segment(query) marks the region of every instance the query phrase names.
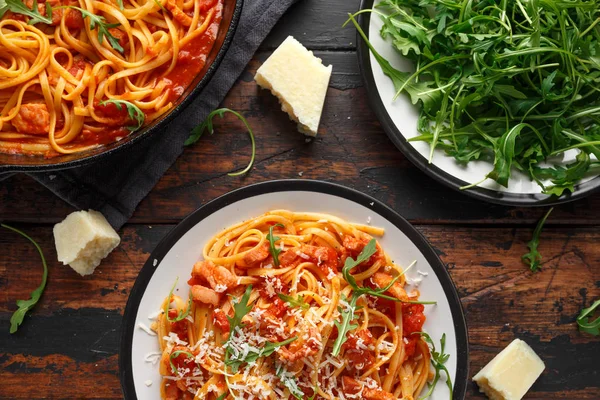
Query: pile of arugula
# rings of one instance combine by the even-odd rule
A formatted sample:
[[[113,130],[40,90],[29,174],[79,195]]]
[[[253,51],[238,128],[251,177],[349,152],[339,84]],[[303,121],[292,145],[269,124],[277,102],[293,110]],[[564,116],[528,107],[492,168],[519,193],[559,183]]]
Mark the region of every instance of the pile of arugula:
[[[398,95],[403,92],[409,95],[413,104],[420,103],[419,136],[410,140],[428,142],[431,148],[430,163],[436,148],[442,149],[460,163],[483,159],[494,160],[494,166],[484,179],[492,179],[506,187],[511,176],[511,169],[516,168],[538,183],[546,194],[560,196],[565,191],[574,191],[574,185],[592,169],[600,165],[600,27],[598,16],[600,1],[563,1],[539,0],[526,1],[398,0],[383,0],[373,9],[359,11],[350,18],[384,72],[392,81]],[[355,19],[356,14],[365,12],[378,13],[384,22],[380,34],[415,65],[415,73],[398,71],[373,48]],[[573,149],[579,152],[575,160],[565,167],[559,164],[565,152]]]

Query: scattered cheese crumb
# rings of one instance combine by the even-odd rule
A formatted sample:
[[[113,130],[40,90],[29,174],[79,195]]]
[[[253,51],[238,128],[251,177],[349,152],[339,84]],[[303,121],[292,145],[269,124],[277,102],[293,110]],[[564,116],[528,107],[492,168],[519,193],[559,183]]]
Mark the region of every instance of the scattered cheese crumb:
[[[299,176],[303,176],[303,171],[301,171],[299,172],[298,173]]]
[[[155,258],[153,261],[153,266],[157,266],[158,262],[157,258],[156,260]]]
[[[138,322],[138,327],[143,330],[149,335],[152,336],[156,336],[156,333],[154,332],[148,327],[144,324],[140,322],[139,324]]]
[[[150,387],[152,384],[153,383],[152,380],[147,380],[144,382],[147,387]]]

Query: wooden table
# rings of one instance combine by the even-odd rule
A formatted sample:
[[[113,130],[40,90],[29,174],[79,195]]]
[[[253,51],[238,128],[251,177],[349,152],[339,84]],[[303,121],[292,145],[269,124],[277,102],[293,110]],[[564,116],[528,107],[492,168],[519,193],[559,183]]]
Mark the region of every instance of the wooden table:
[[[39,242],[49,260],[49,282],[42,300],[15,335],[8,334],[9,318],[16,307],[15,300],[27,298],[40,279],[41,265],[35,249],[24,239],[3,229],[0,235],[0,337],[0,399],[69,398],[122,399],[118,376],[118,349],[123,310],[131,288],[142,265],[157,243],[186,215],[209,200],[244,185],[280,178],[320,179],[348,185],[383,201],[411,221],[434,246],[451,274],[461,296],[469,327],[471,377],[516,336],[528,342],[546,363],[546,370],[526,398],[533,399],[600,399],[600,338],[577,332],[575,321],[580,309],[600,296],[600,194],[555,208],[543,233],[539,251],[544,255],[542,271],[534,274],[520,261],[535,224],[545,209],[512,208],[482,203],[447,188],[425,176],[396,149],[381,128],[368,104],[357,65],[355,30],[341,27],[349,11],[358,9],[358,0],[301,0],[284,16],[222,104],[245,114],[257,135],[257,159],[253,171],[245,177],[231,178],[227,173],[245,164],[249,156],[249,142],[241,124],[228,118],[216,124],[216,134],[188,149],[141,204],[128,224],[120,232],[122,243],[91,276],[83,278],[57,262],[51,227],[74,209],[28,177],[20,174],[0,183],[0,219],[24,230]],[[253,83],[254,72],[276,46],[291,33],[334,69],[322,120],[320,137],[309,144],[280,110],[276,99]],[[468,398],[482,398],[474,384],[469,384]]]

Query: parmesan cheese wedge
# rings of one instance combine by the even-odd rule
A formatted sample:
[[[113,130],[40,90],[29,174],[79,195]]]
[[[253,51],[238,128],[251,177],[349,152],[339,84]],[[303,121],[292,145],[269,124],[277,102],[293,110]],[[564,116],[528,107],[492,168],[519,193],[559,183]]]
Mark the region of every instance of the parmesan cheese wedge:
[[[292,120],[298,123],[298,130],[303,134],[315,137],[317,133],[328,85],[332,71],[332,66],[324,66],[320,59],[316,57],[299,42],[289,35],[256,72],[255,80],[260,87],[270,90],[280,101],[282,108]]]
[[[94,210],[73,212],[65,220],[55,225],[53,230],[58,258],[64,265],[68,265],[83,276],[92,274],[101,261],[120,243],[120,237],[110,225],[102,214]]]
[[[519,339],[515,339],[479,372],[472,378],[478,385],[481,392],[485,393],[491,400],[520,400],[531,387],[541,374],[545,368],[543,361],[539,357],[525,342]]]

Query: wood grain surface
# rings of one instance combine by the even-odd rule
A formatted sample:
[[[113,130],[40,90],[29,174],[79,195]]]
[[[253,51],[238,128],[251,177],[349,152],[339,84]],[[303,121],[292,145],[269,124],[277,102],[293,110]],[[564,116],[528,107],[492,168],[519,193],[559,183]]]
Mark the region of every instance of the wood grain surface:
[[[51,226],[74,209],[25,175],[16,175],[0,183],[0,220],[24,230],[40,243],[49,261],[49,282],[42,299],[15,335],[8,334],[10,316],[16,308],[14,300],[27,298],[41,278],[41,265],[36,250],[23,238],[6,230],[0,230],[0,318],[0,399],[122,399],[118,376],[118,352],[123,310],[138,272],[158,242],[187,214],[211,199],[244,185],[274,179],[289,178],[326,180],[352,187],[383,201],[411,221],[434,246],[456,284],[467,317],[470,347],[470,377],[516,337],[526,340],[546,363],[546,370],[525,398],[530,399],[600,399],[600,338],[578,332],[575,321],[580,309],[600,297],[600,194],[555,208],[543,232],[539,250],[544,256],[541,272],[533,274],[520,260],[535,224],[546,209],[506,207],[482,203],[433,181],[411,164],[393,145],[382,130],[368,104],[358,68],[355,47],[356,36],[352,28],[340,28],[348,13],[359,8],[356,0],[301,0],[283,17],[222,104],[244,113],[254,128],[257,141],[257,162],[248,176],[233,179],[226,174],[245,165],[251,149],[242,125],[229,118],[217,122],[215,135],[205,137],[182,155],[138,208],[131,220],[121,231],[122,243],[91,276],[83,278],[56,261]],[[334,68],[318,138],[309,142],[295,130],[295,125],[282,113],[276,99],[253,83],[254,71],[286,36],[292,34]],[[467,395],[470,400],[483,398],[470,382]]]

